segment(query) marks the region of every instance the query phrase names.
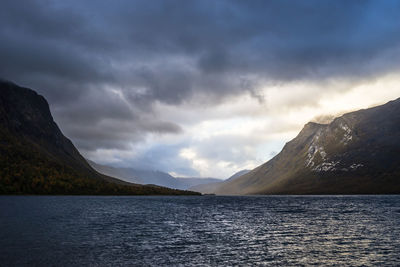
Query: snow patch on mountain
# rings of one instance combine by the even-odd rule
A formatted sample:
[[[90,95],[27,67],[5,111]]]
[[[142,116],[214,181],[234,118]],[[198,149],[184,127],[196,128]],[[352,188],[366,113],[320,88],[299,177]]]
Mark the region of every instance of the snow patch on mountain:
[[[323,146],[319,146],[317,143],[321,133],[320,130],[314,137],[309,148],[307,152],[306,166],[312,168],[315,164],[314,160],[316,155],[318,154],[321,156],[322,160],[325,160],[327,156],[327,154],[325,151]]]
[[[352,131],[348,125],[344,123],[340,123],[339,127],[344,131],[344,134],[342,139],[341,142],[342,143],[345,145],[346,145],[353,139],[352,135]]]
[[[351,171],[353,171],[359,168],[364,166],[363,164],[359,163],[355,163],[351,165],[348,167],[339,168],[340,161],[332,161],[330,162],[323,162],[312,169],[312,171],[319,172],[337,171],[337,170],[346,172]]]
[[[311,170],[318,172],[322,172],[322,171],[326,172],[329,171],[333,171],[337,170],[336,166],[341,162],[339,161],[336,162],[334,161],[330,162],[324,162],[320,164]]]
[[[353,164],[349,167],[351,170],[355,170],[359,168],[364,166],[364,165],[360,163],[356,164],[357,163]]]

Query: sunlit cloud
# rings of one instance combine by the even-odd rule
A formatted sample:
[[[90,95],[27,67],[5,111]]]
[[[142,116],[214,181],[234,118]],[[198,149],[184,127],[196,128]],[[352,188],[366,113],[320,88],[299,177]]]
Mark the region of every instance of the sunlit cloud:
[[[398,17],[400,5],[397,1],[313,1],[305,3],[300,1],[183,1],[123,1],[112,2],[100,0],[95,5],[82,1],[28,1],[21,5],[18,1],[5,0],[0,11],[0,77],[34,89],[49,100],[51,110],[59,126],[85,156],[100,163],[116,166],[155,169],[181,176],[211,176],[224,178],[241,169],[251,169],[271,158],[311,120],[325,122],[343,113],[384,103],[400,96],[400,21]]]

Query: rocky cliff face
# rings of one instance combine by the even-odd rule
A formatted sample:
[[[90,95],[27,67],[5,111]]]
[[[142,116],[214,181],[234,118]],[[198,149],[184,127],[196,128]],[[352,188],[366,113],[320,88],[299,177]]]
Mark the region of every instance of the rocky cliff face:
[[[54,121],[49,109],[49,105],[43,96],[39,95],[34,91],[29,89],[20,87],[8,82],[0,82],[1,91],[0,98],[0,127],[14,136],[39,145],[49,156],[59,157],[78,168],[85,169],[89,171],[93,171],[89,166],[69,139],[64,136]]]
[[[245,175],[234,181],[224,183],[214,191],[220,194],[333,194],[372,193],[400,193],[400,99],[374,108],[349,113],[335,119],[329,124],[307,123],[296,138],[286,144],[281,152],[274,158]]]
[[[69,139],[64,136],[53,119],[46,100],[31,89],[23,88],[9,82],[0,81],[0,193],[13,194],[189,194],[191,193],[154,186],[145,186],[133,184],[100,174],[92,168],[80,154]]]

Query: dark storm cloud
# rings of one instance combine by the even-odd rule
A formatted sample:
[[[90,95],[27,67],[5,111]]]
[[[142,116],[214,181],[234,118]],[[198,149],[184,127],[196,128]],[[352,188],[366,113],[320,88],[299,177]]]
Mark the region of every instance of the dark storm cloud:
[[[160,133],[179,133],[182,131],[181,127],[173,123],[159,120],[151,113],[146,114],[134,109],[121,95],[105,89],[95,88],[97,89],[90,88],[81,94],[80,98],[74,101],[67,102],[62,106],[53,108],[58,115],[58,119],[63,122],[61,128],[67,136],[72,136],[79,148],[86,150],[94,150],[98,148],[109,148],[124,149],[129,148],[130,144],[134,142],[141,141],[145,136],[145,132]]]
[[[82,147],[87,149],[121,147],[130,141],[140,140],[146,132],[179,133],[181,128],[172,122],[158,121],[152,110],[152,105],[157,102],[175,105],[200,96],[209,106],[230,96],[247,93],[263,102],[263,96],[258,93],[258,86],[264,82],[277,82],[297,80],[317,80],[325,78],[345,78],[356,79],[389,71],[399,67],[400,17],[400,4],[396,1],[185,1],[55,1],[48,0],[15,1],[2,1],[0,12],[0,76],[37,90],[48,98],[57,119],[66,133]],[[115,99],[115,91],[121,97]]]

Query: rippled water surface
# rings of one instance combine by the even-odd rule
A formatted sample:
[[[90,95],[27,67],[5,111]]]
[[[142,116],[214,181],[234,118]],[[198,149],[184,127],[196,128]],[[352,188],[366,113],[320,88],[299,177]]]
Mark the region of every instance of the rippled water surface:
[[[0,266],[36,265],[47,266],[118,266],[122,265],[133,266],[199,265],[206,266],[259,265],[349,265],[354,266],[383,265],[400,266],[400,196],[298,196],[234,197],[205,196],[201,197],[109,197],[75,196],[2,196],[0,200]]]

